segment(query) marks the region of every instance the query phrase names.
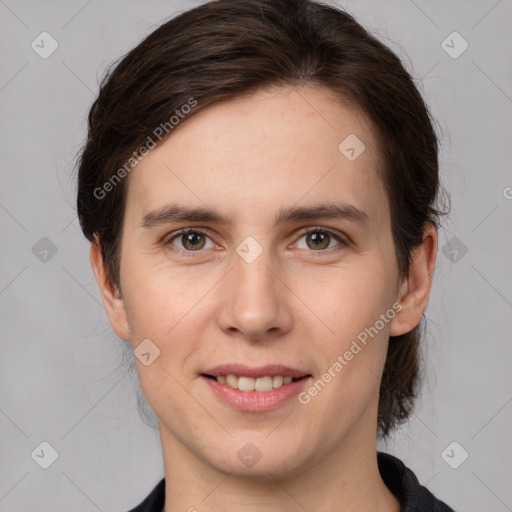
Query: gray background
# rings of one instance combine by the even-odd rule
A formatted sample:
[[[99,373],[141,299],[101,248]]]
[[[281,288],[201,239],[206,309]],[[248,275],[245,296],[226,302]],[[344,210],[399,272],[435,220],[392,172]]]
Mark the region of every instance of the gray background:
[[[1,66],[0,70],[1,158],[0,219],[2,237],[0,293],[2,336],[0,371],[0,511],[127,511],[144,497],[164,474],[159,435],[139,418],[133,375],[127,372],[122,345],[108,325],[90,266],[87,244],[79,229],[74,203],[73,161],[85,135],[85,115],[97,93],[99,80],[107,64],[127,52],[165,18],[201,3],[196,1],[56,1],[0,0]],[[511,1],[387,1],[346,1],[341,4],[402,57],[408,70],[415,76],[442,130],[441,177],[452,198],[452,212],[441,231],[434,287],[426,313],[429,320],[428,342],[424,347],[427,369],[422,395],[411,421],[400,429],[384,449],[402,458],[416,473],[420,481],[458,511],[512,511],[512,443],[511,439],[512,401],[511,357],[512,303],[512,175],[510,167],[512,147]],[[30,45],[45,30],[59,43],[56,51],[44,60]],[[448,55],[441,43],[456,30],[470,46],[458,58]],[[52,454],[38,445],[46,440],[59,455],[47,470],[38,465]],[[462,49],[462,39],[447,39],[452,55]],[[456,470],[449,466],[461,463],[465,450],[470,455]]]

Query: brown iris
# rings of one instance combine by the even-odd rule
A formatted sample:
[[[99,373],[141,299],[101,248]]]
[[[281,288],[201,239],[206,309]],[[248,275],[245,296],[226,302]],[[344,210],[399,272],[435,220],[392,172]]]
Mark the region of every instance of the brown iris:
[[[182,235],[182,240],[183,246],[187,249],[202,249],[205,244],[205,238],[203,234],[197,233],[187,233]],[[202,243],[200,242],[202,237]],[[191,246],[187,246],[188,243]]]
[[[311,233],[307,233],[306,240],[313,240],[313,247],[308,242],[308,246],[313,249],[324,249],[328,247],[330,239],[330,235],[328,233],[316,232]]]

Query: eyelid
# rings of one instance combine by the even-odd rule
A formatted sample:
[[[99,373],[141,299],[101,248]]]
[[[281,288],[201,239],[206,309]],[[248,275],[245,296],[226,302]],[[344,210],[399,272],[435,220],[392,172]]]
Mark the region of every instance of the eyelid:
[[[203,249],[196,251],[184,250],[174,246],[173,245],[171,242],[176,238],[191,233],[199,234],[211,239],[213,238],[207,232],[206,228],[187,227],[174,232],[170,233],[163,238],[163,245],[165,246],[169,245],[173,246],[172,250],[178,252],[187,256],[195,256],[195,253],[200,254],[205,250]],[[215,244],[215,242],[211,241]]]
[[[294,236],[299,239],[308,234],[319,232],[324,232],[335,238],[339,242],[339,246],[347,246],[350,244],[350,240],[347,236],[337,232],[331,228],[320,226],[309,226]],[[164,245],[172,245],[171,241],[180,236],[192,233],[200,234],[211,239],[206,228],[187,227],[171,233],[164,237]],[[201,254],[205,249],[201,249],[196,251],[184,250],[174,247],[174,250],[184,253],[188,256],[192,256],[196,253]],[[328,252],[328,249],[315,251],[313,250],[307,251],[314,253],[323,253]],[[330,249],[335,249],[337,246]],[[298,239],[293,245],[297,243]]]
[[[341,246],[348,246],[350,242],[347,236],[342,234],[336,230],[327,227],[319,226],[309,226],[302,231],[296,236],[300,239],[305,235],[312,233],[320,232],[324,232],[335,238],[339,242]],[[319,251],[310,250],[310,252],[317,253],[324,253],[328,251],[328,249],[323,250],[317,250]]]

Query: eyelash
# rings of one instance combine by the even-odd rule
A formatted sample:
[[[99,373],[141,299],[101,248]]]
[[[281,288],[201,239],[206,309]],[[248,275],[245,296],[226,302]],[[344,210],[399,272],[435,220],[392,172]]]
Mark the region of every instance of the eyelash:
[[[300,234],[299,239],[300,239],[309,234],[316,233],[326,233],[337,240],[339,243],[337,247],[342,246],[346,247],[350,244],[334,232],[328,229],[317,226],[309,229]],[[196,228],[186,228],[174,233],[170,237],[166,239],[165,245],[172,245],[173,240],[181,236],[189,234],[198,234],[206,237],[211,238],[206,232]],[[176,248],[174,245],[173,249],[185,254],[186,256],[195,257],[200,254],[206,249],[201,249],[194,251]],[[322,253],[327,251],[330,249],[320,249],[318,250],[309,250],[309,252],[315,253]],[[197,255],[193,253],[198,253]]]

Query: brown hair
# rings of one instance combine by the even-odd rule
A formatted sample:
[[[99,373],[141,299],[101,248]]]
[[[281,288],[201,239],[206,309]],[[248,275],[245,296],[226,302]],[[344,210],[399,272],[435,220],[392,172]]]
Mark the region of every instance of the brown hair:
[[[167,21],[147,36],[143,41],[107,70],[88,116],[88,136],[78,162],[77,210],[82,230],[87,239],[100,244],[108,274],[114,285],[119,286],[120,244],[128,179],[111,180],[127,175],[126,162],[144,146],[157,127],[167,123],[168,133],[173,134],[168,120],[193,98],[195,105],[188,117],[211,104],[265,87],[302,85],[329,88],[343,101],[348,101],[362,110],[371,121],[382,153],[383,164],[380,173],[390,204],[393,237],[400,276],[407,275],[412,251],[423,240],[423,225],[428,221],[438,228],[437,217],[443,213],[434,207],[440,185],[438,175],[438,142],[429,111],[411,77],[395,54],[370,34],[350,15],[334,7],[311,0],[217,0],[202,4]],[[418,390],[420,363],[419,346],[424,317],[419,325],[407,334],[391,338],[381,382],[378,412],[379,435],[385,437],[410,415]]]

